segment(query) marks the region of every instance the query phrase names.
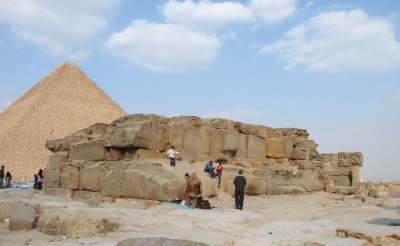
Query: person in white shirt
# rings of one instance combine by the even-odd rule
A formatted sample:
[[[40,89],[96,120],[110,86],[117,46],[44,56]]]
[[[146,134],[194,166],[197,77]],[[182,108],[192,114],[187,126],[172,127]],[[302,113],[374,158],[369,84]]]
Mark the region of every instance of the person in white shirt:
[[[174,157],[175,153],[179,154],[179,152],[175,150],[175,146],[172,146],[171,149],[168,150],[167,154],[168,154],[171,161],[170,164],[171,166],[175,166],[176,164],[175,155]]]

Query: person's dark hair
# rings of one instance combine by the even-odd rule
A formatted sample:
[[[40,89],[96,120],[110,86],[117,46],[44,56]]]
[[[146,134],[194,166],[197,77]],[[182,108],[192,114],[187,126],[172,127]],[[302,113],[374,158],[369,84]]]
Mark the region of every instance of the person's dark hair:
[[[243,170],[239,170],[239,174],[243,174]]]
[[[4,169],[4,166],[1,166],[1,169]]]
[[[41,169],[39,169],[38,176],[40,176],[43,180],[43,170]]]

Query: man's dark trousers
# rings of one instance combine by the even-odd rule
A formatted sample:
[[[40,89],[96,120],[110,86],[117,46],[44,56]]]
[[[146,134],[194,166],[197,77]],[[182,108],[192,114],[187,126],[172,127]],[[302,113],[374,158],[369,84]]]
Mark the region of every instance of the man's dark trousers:
[[[235,201],[236,209],[240,209],[241,210],[243,209],[244,197],[244,188],[236,188],[235,191]]]

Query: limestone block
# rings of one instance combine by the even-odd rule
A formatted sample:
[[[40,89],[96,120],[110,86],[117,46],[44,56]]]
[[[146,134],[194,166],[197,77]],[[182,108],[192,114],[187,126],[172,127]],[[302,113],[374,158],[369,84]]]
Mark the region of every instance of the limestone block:
[[[267,192],[267,181],[264,179],[253,178],[247,177],[247,184],[245,188],[245,193],[249,195],[255,195],[266,194]]]
[[[68,151],[62,151],[54,153],[53,154],[49,156],[49,163],[46,168],[53,169],[59,169],[59,164],[67,161],[68,155]]]
[[[47,188],[59,188],[60,186],[60,169],[54,169],[56,170],[46,168],[42,171],[44,172],[44,177],[46,177],[43,181],[43,186]]]
[[[48,149],[53,152],[64,151],[68,151],[70,142],[68,139],[57,139],[55,140],[47,140],[45,146]]]
[[[269,132],[269,138],[281,138],[281,132],[273,130],[274,131]]]
[[[237,132],[220,129],[213,129],[212,131],[211,148],[211,155],[214,159],[223,160],[227,160],[227,161],[235,157],[237,151],[239,146],[239,133]]]
[[[269,163],[267,162],[253,162],[255,163],[251,163],[251,167],[254,169],[268,169],[269,167]]]
[[[294,148],[292,152],[292,154],[290,158],[290,159],[297,160],[304,160],[306,159],[308,154],[308,150],[306,149],[304,149]]]
[[[78,162],[72,161],[70,162],[62,163],[60,166],[61,174],[65,174],[78,173],[80,172],[80,163]]]
[[[257,125],[255,127],[254,135],[261,138],[265,138],[264,139],[269,137],[269,133],[271,130],[271,128],[265,126]]]
[[[242,133],[248,135],[255,135],[255,132],[256,126],[251,124],[246,124],[241,122],[237,122],[237,120],[234,124],[234,128],[237,132]]]
[[[131,115],[127,115],[111,123],[111,125],[115,126],[117,125],[123,127],[129,127],[136,126],[137,122],[148,121],[153,121],[163,125],[165,125],[169,122],[169,118],[163,116],[151,114],[135,114]]]
[[[107,152],[107,151],[103,146],[102,140],[100,139],[95,139],[93,140],[86,140],[73,144],[71,144],[69,154],[69,159],[72,160],[87,160],[94,161],[105,160]]]
[[[334,186],[329,186],[325,187],[325,192],[336,193],[338,192],[339,188],[340,187]]]
[[[132,158],[135,159],[164,159],[168,157],[167,154],[159,152],[143,149],[126,149],[124,155],[124,159]],[[175,155],[176,159],[180,160],[180,155],[178,154]]]
[[[231,131],[235,130],[234,129],[234,124],[235,122],[231,120],[225,119],[216,118],[213,118],[209,119],[204,119],[204,123],[205,122],[211,126],[211,128],[216,129],[223,129]]]
[[[66,198],[70,198],[74,196],[75,191],[70,189],[52,188],[43,188],[43,194],[45,195],[49,195]]]
[[[361,153],[362,152],[340,152],[338,153],[338,157],[339,163],[338,161],[338,166],[342,167],[357,166],[362,166],[363,164],[363,157]]]
[[[10,217],[9,230],[12,231],[17,231],[22,230],[24,229],[29,230],[33,228],[33,224],[35,220],[35,210],[36,212],[35,206],[30,205],[14,204],[12,204],[10,210]]]
[[[350,187],[345,187],[341,186],[340,188],[339,186],[339,189],[337,193],[339,194],[337,195],[347,195],[356,194],[358,192],[359,188],[359,187],[352,186]]]
[[[239,134],[239,146],[236,155],[237,158],[240,158],[247,159],[248,153],[248,135],[243,134]]]
[[[180,116],[182,117],[176,117],[171,119],[166,127],[166,133],[167,149],[172,145],[176,146],[176,147],[179,152],[183,151],[182,160],[193,160],[198,159],[199,156],[209,155],[211,151],[211,127],[205,123],[200,117]]]
[[[175,174],[169,171],[160,164],[154,163],[147,163],[144,165],[131,165],[129,169],[123,170],[108,170],[101,179],[101,194],[103,197],[130,198],[165,201],[173,201],[176,197],[180,197],[183,193],[185,188],[185,183]]]
[[[368,197],[369,195],[369,197],[378,198],[379,196],[379,190],[377,189],[369,189]]]
[[[318,145],[312,140],[307,139],[303,138],[295,138],[293,142],[293,145],[297,148],[303,148],[316,150],[316,149]]]
[[[100,182],[101,178],[102,172],[107,169],[107,166],[105,162],[96,162],[92,163],[88,163],[80,168],[80,189],[83,190],[95,192],[100,192],[101,188]]]
[[[292,153],[293,147],[292,141],[289,139],[267,139],[267,151],[266,155],[267,157],[280,158],[287,158],[291,157]]]
[[[124,157],[125,151],[122,149],[118,149],[110,148],[112,149],[107,149],[105,159],[109,161],[121,160],[125,158]]]
[[[160,151],[165,150],[165,126],[159,123],[152,121],[144,121],[142,122],[132,122],[131,127],[114,126],[110,126],[106,128],[103,138],[104,146],[108,148],[120,148],[124,149],[133,148],[141,148],[151,150]]]
[[[68,174],[61,174],[60,177],[60,184],[61,188],[66,189],[78,190],[80,187],[80,173],[70,173]]]
[[[265,139],[255,136],[248,136],[248,152],[247,157],[253,159],[264,160],[266,159],[267,143]]]

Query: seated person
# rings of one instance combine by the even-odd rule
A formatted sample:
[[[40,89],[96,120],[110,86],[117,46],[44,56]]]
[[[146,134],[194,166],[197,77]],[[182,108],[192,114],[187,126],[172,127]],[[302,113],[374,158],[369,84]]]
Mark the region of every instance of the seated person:
[[[213,162],[215,161],[211,160],[206,164],[204,171],[209,173],[211,178],[216,178],[215,169],[213,165]]]
[[[196,208],[197,204],[197,199],[198,197],[202,197],[201,190],[201,184],[200,180],[199,180],[196,172],[194,172],[187,180],[187,186],[185,194],[183,195],[183,199],[181,199],[186,201],[186,206],[190,207],[190,203],[192,200],[192,208]]]

